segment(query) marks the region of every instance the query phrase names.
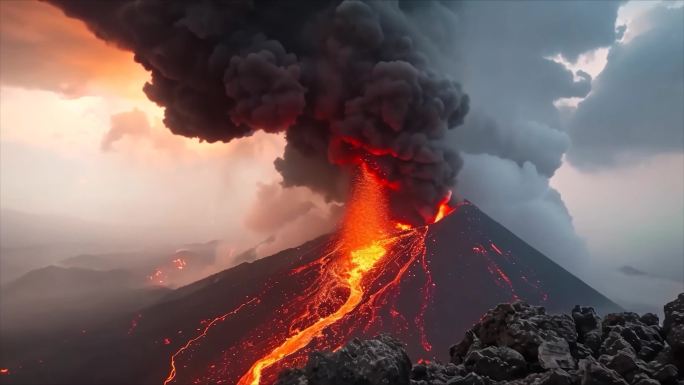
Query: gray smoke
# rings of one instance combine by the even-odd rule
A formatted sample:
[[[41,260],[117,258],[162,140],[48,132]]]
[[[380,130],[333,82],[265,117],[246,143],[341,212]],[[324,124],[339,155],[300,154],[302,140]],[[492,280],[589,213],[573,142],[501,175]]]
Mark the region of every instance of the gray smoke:
[[[165,109],[165,123],[173,133],[209,141],[229,141],[250,135],[257,130],[286,133],[287,143],[284,155],[275,162],[286,186],[305,186],[334,200],[344,200],[351,171],[364,162],[379,176],[395,187],[390,194],[394,214],[399,220],[425,224],[434,217],[438,203],[449,195],[462,162],[457,154],[440,143],[449,129],[461,124],[468,110],[468,99],[457,82],[435,71],[419,48],[415,31],[400,16],[402,12],[398,3],[347,1],[181,1],[131,0],[96,2],[85,0],[49,0],[70,16],[83,20],[98,37],[133,52],[136,60],[151,72],[151,81],[143,86],[147,96]]]

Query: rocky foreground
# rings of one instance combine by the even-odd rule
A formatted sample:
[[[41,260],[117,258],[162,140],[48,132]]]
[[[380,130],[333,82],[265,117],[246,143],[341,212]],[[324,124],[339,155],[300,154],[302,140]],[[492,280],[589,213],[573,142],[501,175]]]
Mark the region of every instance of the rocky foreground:
[[[684,292],[678,298],[664,306],[665,319],[661,326],[656,315],[648,313],[641,316],[629,312],[608,314],[601,319],[591,307],[576,306],[569,315],[546,314],[545,309],[521,302],[500,305],[486,313],[478,323],[466,333],[462,341],[450,349],[451,362],[445,364],[436,362],[412,364],[401,343],[385,335],[369,340],[354,340],[336,352],[313,353],[304,368],[285,370],[275,385],[576,385],[684,385]]]

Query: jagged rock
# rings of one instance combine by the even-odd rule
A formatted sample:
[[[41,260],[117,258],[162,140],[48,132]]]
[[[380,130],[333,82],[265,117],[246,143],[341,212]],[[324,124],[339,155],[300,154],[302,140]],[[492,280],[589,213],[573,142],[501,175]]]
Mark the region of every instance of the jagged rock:
[[[674,352],[684,352],[684,323],[679,325],[673,325],[669,330],[667,334],[667,341],[669,345],[670,345]]]
[[[491,385],[492,381],[487,378],[471,372],[464,377],[458,377],[450,380],[446,385]]]
[[[580,360],[579,365],[580,369],[579,371],[581,378],[581,385],[625,385],[629,384],[625,380],[621,378],[619,374],[613,370],[609,369],[592,359],[586,359],[584,360]]]
[[[506,347],[497,347],[491,346],[486,348],[469,352],[465,359],[465,366],[473,372],[490,378],[496,380],[505,380],[519,377],[525,374],[527,364],[523,356],[513,349]]]
[[[576,367],[576,363],[570,352],[570,348],[566,340],[562,339],[556,339],[554,340],[547,340],[541,343],[538,349],[538,360],[542,368],[547,369],[555,369],[559,368],[566,369],[573,369]]]
[[[306,381],[302,382],[302,376],[292,376],[278,379],[277,385],[293,385],[297,384],[320,385],[409,385],[410,381],[411,362],[404,350],[403,345],[399,342],[387,336],[380,336],[374,339],[364,341],[356,339],[352,340],[336,352],[312,353],[303,371]]]
[[[678,345],[684,332],[684,293],[665,307],[665,319],[662,329],[658,324],[658,317],[652,314],[614,313],[600,319],[591,308],[575,306],[571,317],[566,315],[548,315],[543,308],[519,302],[499,305],[490,311],[464,335],[463,340],[450,348],[451,363],[421,361],[412,367],[401,344],[391,338],[382,336],[368,341],[354,340],[335,353],[313,353],[304,369],[284,371],[275,385],[629,385],[684,385],[684,364],[684,350]]]
[[[567,372],[561,369],[556,369],[543,373],[534,373],[520,380],[511,381],[504,383],[507,385],[571,385],[576,382],[574,377]]]
[[[639,322],[639,315],[635,313],[631,312],[623,312],[621,313],[611,313],[606,315],[603,320],[603,325],[604,329],[613,326],[619,325],[623,326],[628,323],[635,323]]]
[[[594,330],[600,330],[601,326],[601,320],[592,307],[583,307],[576,305],[573,309],[571,314],[576,326],[577,331],[581,340],[588,333]]]
[[[548,315],[543,307],[533,306],[523,302],[516,302],[511,304],[501,304],[485,314],[481,321],[472,328],[461,343],[455,345],[451,348],[452,362],[457,363],[463,362],[465,356],[473,344],[479,343],[483,346],[504,346],[509,347],[519,352],[528,360],[533,362],[537,360],[539,345],[548,340],[552,341],[557,338],[565,339],[570,344],[574,344],[578,337],[573,319],[566,315]]]
[[[678,370],[676,366],[672,364],[668,364],[661,367],[653,373],[653,377],[662,383],[665,384],[676,382],[678,374]]]
[[[450,354],[451,362],[458,365],[462,363],[471,346],[474,342],[476,338],[474,333],[471,329],[465,333],[465,334],[463,339],[457,344],[450,346]]]
[[[304,372],[302,369],[287,369],[280,373],[277,381],[276,381],[275,385],[308,385],[308,381]]]
[[[446,383],[450,379],[460,374],[465,375],[466,372],[464,367],[459,367],[453,364],[442,365],[442,364],[431,362],[419,362],[412,367],[411,374],[412,384],[421,384],[422,381],[426,384]]]
[[[570,347],[570,351],[573,358],[577,360],[589,357],[594,355],[594,352],[589,348],[583,344],[578,342],[573,346]]]
[[[620,351],[623,350],[632,356],[636,356],[636,352],[632,346],[622,336],[616,332],[610,332],[607,337],[602,343],[600,349],[600,353],[603,355],[609,355],[611,356],[616,354]]]
[[[614,370],[629,382],[632,383],[636,376],[648,370],[647,366],[642,362],[631,355],[624,351],[619,351],[615,356],[606,356],[604,355],[599,358],[599,361],[608,368]]]
[[[633,385],[661,385],[659,381],[653,379],[647,378],[645,379],[641,379],[633,383]]]
[[[646,325],[651,326],[658,326],[659,324],[659,318],[656,314],[650,313],[645,313],[640,317],[640,321]]]
[[[680,293],[678,298],[664,306],[664,310],[665,316],[662,331],[666,338],[666,340],[671,347],[674,354],[682,353],[684,356],[684,293]]]
[[[648,346],[645,346],[641,348],[637,354],[638,358],[639,358],[645,361],[649,361],[653,359],[656,356],[657,352],[656,350]]]
[[[664,306],[664,312],[665,316],[663,324],[663,330],[665,334],[669,333],[671,326],[678,324],[684,324],[684,293],[678,294],[678,298]]]
[[[593,354],[598,356],[602,342],[602,336],[600,331],[596,330],[587,333],[584,337],[583,344],[592,350]]]

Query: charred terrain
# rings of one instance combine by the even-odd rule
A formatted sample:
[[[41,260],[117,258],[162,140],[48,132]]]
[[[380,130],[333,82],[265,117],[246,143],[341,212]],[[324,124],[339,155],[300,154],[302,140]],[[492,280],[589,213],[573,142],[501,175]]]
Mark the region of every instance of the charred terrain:
[[[451,347],[449,363],[420,361],[412,366],[404,347],[400,342],[386,336],[364,341],[355,339],[336,352],[313,353],[304,368],[283,371],[276,385],[334,384],[339,385],[379,385],[383,384],[406,385],[570,385],[575,384],[620,385],[684,384],[684,292],[677,299],[664,306],[665,318],[661,326],[657,316],[651,313],[642,315],[626,312],[608,314],[601,319],[591,307],[575,306],[570,314],[548,314],[543,307],[531,306],[523,302],[499,305],[485,314],[465,335],[461,342]]]
[[[326,289],[326,267],[334,258],[340,234],[331,234],[263,259],[240,265],[171,292],[155,305],[107,321],[83,334],[78,331],[49,338],[37,338],[29,334],[9,335],[3,347],[3,361],[12,373],[0,379],[3,383],[20,384],[32,383],[83,384],[237,383],[252,366],[302,330],[308,330],[320,320],[338,314],[337,321],[323,327],[300,348],[264,368],[262,383],[274,382],[282,368],[303,366],[312,351],[337,349],[355,337],[368,338],[385,333],[404,342],[406,351],[413,359],[450,361],[449,347],[477,322],[492,304],[522,300],[534,305],[543,305],[550,313],[566,311],[578,303],[591,304],[602,314],[621,311],[619,307],[512,234],[469,202],[463,202],[451,214],[429,226],[391,232],[383,260],[362,283],[364,289],[350,313],[339,315],[339,310],[351,296],[349,290],[337,286]],[[525,308],[514,312],[527,316],[540,310]],[[568,317],[551,318],[563,326]],[[515,307],[503,307],[498,312],[514,311]]]

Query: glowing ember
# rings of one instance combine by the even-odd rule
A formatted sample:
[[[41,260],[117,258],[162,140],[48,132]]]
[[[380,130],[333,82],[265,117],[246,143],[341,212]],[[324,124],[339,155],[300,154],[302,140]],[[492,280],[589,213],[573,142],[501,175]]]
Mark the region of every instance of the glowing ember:
[[[396,229],[403,231],[411,230],[412,228],[412,226],[407,224],[401,223],[396,223],[395,225]]]
[[[179,270],[183,270],[187,264],[185,260],[181,258],[177,258],[172,261],[173,265],[174,263],[175,268]]]
[[[138,313],[136,317],[131,320],[130,326],[127,333],[128,335],[132,335],[135,330],[137,327],[141,318],[142,318],[142,314]]]
[[[9,375],[10,373],[9,369],[7,368],[0,368],[0,374],[3,375]]]
[[[166,275],[159,269],[155,269],[155,270],[152,274],[148,276],[148,279],[152,282],[156,284],[160,284],[160,285],[164,284],[164,283],[166,279]]]

